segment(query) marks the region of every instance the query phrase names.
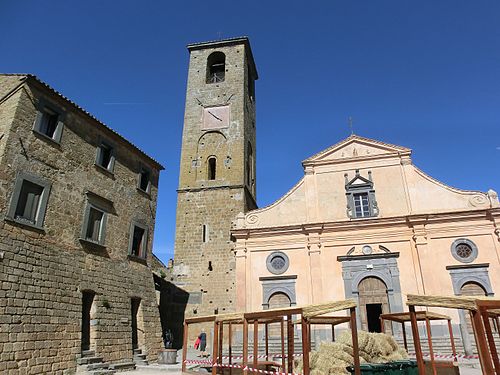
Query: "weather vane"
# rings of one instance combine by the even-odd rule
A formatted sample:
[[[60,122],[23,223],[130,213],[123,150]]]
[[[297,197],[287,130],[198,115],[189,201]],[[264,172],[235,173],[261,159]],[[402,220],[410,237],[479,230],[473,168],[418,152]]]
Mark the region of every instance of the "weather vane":
[[[355,134],[353,132],[353,121],[351,116],[349,116],[348,119],[348,124],[350,128],[351,134],[351,135]]]

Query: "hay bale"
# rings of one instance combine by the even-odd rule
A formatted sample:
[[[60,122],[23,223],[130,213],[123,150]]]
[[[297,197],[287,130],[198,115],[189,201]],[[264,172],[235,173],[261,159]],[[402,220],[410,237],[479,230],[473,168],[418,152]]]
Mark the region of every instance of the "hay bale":
[[[321,375],[348,374],[346,367],[353,365],[353,350],[351,333],[347,331],[340,335],[336,342],[322,342],[317,351],[310,353],[310,365],[311,375]],[[358,342],[360,362],[365,363],[384,363],[392,361],[405,359],[408,357],[406,351],[398,346],[393,337],[382,333],[371,333],[360,331],[358,333]],[[295,363],[295,372],[299,373],[303,373],[303,364],[302,359]]]

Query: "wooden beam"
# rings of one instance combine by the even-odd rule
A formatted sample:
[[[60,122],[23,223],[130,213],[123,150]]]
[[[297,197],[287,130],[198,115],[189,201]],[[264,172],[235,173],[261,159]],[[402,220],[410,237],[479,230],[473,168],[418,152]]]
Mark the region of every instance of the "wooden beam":
[[[188,323],[184,321],[183,337],[182,356],[182,360],[181,371],[184,372],[186,371],[186,367],[187,353],[188,330]]]
[[[302,316],[301,322],[302,340],[303,362],[303,375],[309,375],[310,371],[309,358],[310,347],[310,343],[308,335],[308,323]],[[289,371],[289,373],[294,371]]]
[[[437,375],[434,354],[433,350],[432,343],[431,329],[429,319],[425,319],[426,328],[428,341],[430,356],[431,366],[433,374],[433,375]]]
[[[357,327],[355,307],[351,308],[350,309],[350,320],[352,339],[353,350],[354,368],[354,373],[355,375],[359,375],[361,374],[360,365],[359,352],[359,348],[357,332]]]
[[[483,375],[487,375],[494,374],[493,364],[491,363],[491,359],[488,347],[486,340],[486,336],[479,312],[471,310],[470,312],[473,329],[480,362]]]
[[[287,344],[288,358],[287,356],[288,373],[293,373],[293,369],[294,349],[294,328],[292,320],[292,315],[288,315],[287,318]]]
[[[248,322],[245,318],[243,321],[243,360],[242,365],[244,369],[243,370],[244,375],[248,375],[248,371],[246,368],[248,364]]]
[[[405,350],[408,352],[407,336],[406,335],[405,322],[401,322],[402,326],[403,339],[404,343]]]
[[[456,350],[454,338],[451,322],[451,320],[448,320],[448,326],[450,338],[451,346],[452,349],[453,359],[455,361],[457,360],[456,355]]]
[[[228,347],[229,363],[231,366],[232,362],[232,324],[230,321],[228,324]],[[232,368],[230,365],[229,370],[229,375],[232,375]]]
[[[212,363],[214,364],[212,367],[212,375],[216,375],[217,373],[218,367],[214,365],[218,362],[218,330],[218,323],[214,321],[213,343],[212,350]]]
[[[266,361],[269,361],[269,327],[268,323],[265,323],[265,333],[264,331],[265,339],[265,349]]]
[[[282,372],[285,372],[286,361],[285,356],[285,351],[284,338],[285,334],[284,329],[284,323],[283,316],[280,323],[281,333],[281,346],[282,364]]]
[[[417,319],[416,315],[415,306],[411,305],[410,304],[409,308],[411,323],[413,339],[417,362],[418,367],[419,375],[425,375],[425,365],[422,352],[419,335]]]
[[[253,368],[256,369],[258,368],[258,320],[255,320],[253,324]]]
[[[481,314],[483,321],[485,329],[491,355],[496,372],[496,374],[500,374],[500,364],[497,350],[490,323],[489,314],[485,309],[480,307],[479,310]]]

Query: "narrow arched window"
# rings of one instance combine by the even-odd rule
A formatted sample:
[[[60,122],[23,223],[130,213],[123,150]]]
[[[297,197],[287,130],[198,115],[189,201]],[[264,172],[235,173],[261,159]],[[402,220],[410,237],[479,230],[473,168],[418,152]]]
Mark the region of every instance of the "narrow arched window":
[[[207,63],[207,74],[206,83],[214,83],[223,82],[225,79],[225,54],[221,52],[215,52],[208,56]]]
[[[251,188],[253,185],[254,176],[253,169],[253,151],[252,146],[250,142],[248,142],[248,146],[247,147],[248,151],[247,164],[246,172],[247,178],[247,185]]]
[[[210,157],[208,160],[208,179],[211,180],[215,180],[216,178],[216,158],[214,157]]]

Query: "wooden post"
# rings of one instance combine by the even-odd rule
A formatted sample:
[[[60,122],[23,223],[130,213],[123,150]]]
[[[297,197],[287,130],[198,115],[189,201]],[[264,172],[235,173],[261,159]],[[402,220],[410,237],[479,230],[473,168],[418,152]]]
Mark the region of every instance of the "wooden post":
[[[411,323],[413,339],[417,362],[418,367],[419,375],[425,375],[425,365],[421,348],[418,326],[415,309],[414,305],[410,305],[409,308]]]
[[[219,329],[219,346],[217,362],[220,364],[218,365],[222,365],[223,359],[222,361],[223,351],[223,327],[224,323],[221,321],[222,322],[218,323]],[[223,373],[222,367],[219,368],[221,368],[220,373]]]
[[[494,374],[494,370],[486,340],[486,336],[479,312],[477,311],[470,310],[472,325],[473,329],[480,362],[483,375],[487,375]]]
[[[332,338],[332,342],[336,341],[335,340],[335,326],[333,323],[331,326]]]
[[[243,363],[242,361],[243,371],[244,375],[248,375],[248,370],[246,369],[248,364],[248,322],[246,318],[244,318],[243,321]]]
[[[384,323],[385,323],[383,318],[382,317],[378,318],[380,319],[381,331],[381,333],[385,333],[385,328]]]
[[[497,333],[500,337],[500,320],[498,316],[495,318],[497,330]]]
[[[360,375],[361,373],[360,367],[359,350],[357,331],[356,315],[355,308],[355,307],[351,308],[350,309],[350,321],[352,337],[353,352],[354,366],[354,374],[356,375]]]
[[[185,321],[184,323],[183,337],[182,356],[182,362],[181,371],[184,372],[186,371],[186,362],[185,362],[187,359],[187,353],[188,329],[188,325]]]
[[[433,350],[432,343],[431,331],[430,322],[428,318],[425,319],[426,328],[428,339],[429,350],[430,354],[431,366],[433,374],[433,375],[437,375]]]
[[[448,326],[450,338],[451,344],[452,349],[453,359],[455,362],[457,360],[456,355],[456,349],[455,345],[453,332],[451,322],[451,320],[448,320]]]
[[[218,368],[216,364],[218,363],[218,335],[219,331],[218,326],[219,324],[216,322],[214,322],[214,326],[213,341],[212,346],[213,344],[212,351],[212,375],[216,375],[218,371]]]
[[[253,365],[254,369],[257,369],[258,367],[258,322],[257,318],[254,322],[253,342]]]
[[[402,324],[402,329],[404,345],[406,351],[408,352],[408,347],[406,334],[405,323],[404,321],[400,324]]]
[[[269,361],[269,339],[268,341],[269,330],[268,323],[265,323],[265,349],[266,361]]]
[[[288,373],[293,373],[293,369],[294,349],[294,329],[292,319],[292,315],[287,315],[287,342],[288,356],[287,360],[288,368]]]
[[[228,347],[229,365],[233,364],[232,363],[232,324],[233,323],[229,322],[228,327]],[[229,375],[232,375],[232,368],[233,367],[229,366]]]
[[[310,343],[308,335],[308,323],[302,315],[301,320],[302,340],[303,362],[303,375],[309,375],[310,369],[309,365],[309,361]],[[294,371],[289,371],[289,373]]]
[[[482,316],[488,342],[491,355],[494,365],[496,372],[496,374],[500,374],[500,364],[498,354],[493,335],[491,328],[489,316],[487,311],[479,307],[480,312]]]
[[[285,335],[284,328],[284,319],[282,316],[280,324],[281,328],[281,347],[282,365],[282,372],[285,372],[286,361],[285,357],[285,353],[284,336]]]

